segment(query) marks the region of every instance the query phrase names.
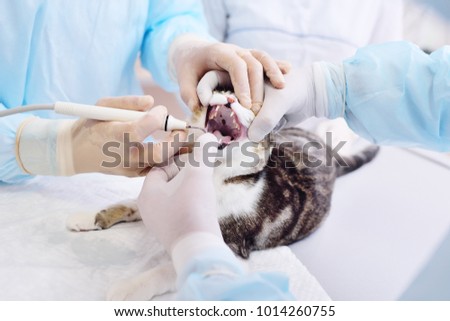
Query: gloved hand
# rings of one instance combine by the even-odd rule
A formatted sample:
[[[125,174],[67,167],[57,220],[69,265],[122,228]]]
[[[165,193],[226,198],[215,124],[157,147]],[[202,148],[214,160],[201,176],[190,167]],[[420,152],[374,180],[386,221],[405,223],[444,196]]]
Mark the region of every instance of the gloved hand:
[[[204,134],[198,138],[199,146],[195,146],[192,153],[183,155],[185,165],[178,174],[173,170],[174,164],[165,168],[153,168],[148,174],[138,199],[138,205],[144,224],[150,229],[166,248],[170,252],[179,240],[196,233],[206,233],[218,238],[222,238],[216,214],[216,198],[212,175],[214,160],[217,153],[218,143],[216,137],[211,134]],[[177,175],[170,180],[168,176],[172,176]]]
[[[345,104],[345,79],[342,67],[327,63],[314,63],[313,65],[307,66],[291,71],[285,76],[286,84],[283,89],[276,89],[269,85],[265,86],[265,98],[262,106],[249,128],[248,133],[249,139],[255,142],[259,142],[269,133],[274,129],[278,130],[285,126],[290,126],[295,125],[311,117],[326,117],[331,119],[336,118],[342,115]]]
[[[163,126],[167,112],[166,108],[161,105],[150,110],[147,115],[134,122],[110,122],[85,119],[73,120],[46,120],[38,118],[26,119],[17,134],[17,147],[19,163],[26,172],[35,175],[71,175],[80,173],[97,172],[116,175],[137,176],[146,174],[153,164],[159,163],[175,154],[181,146],[177,147],[169,143],[169,148],[163,148],[163,142],[156,144],[142,142],[151,134]],[[149,110],[153,104],[153,98],[149,96],[126,96],[120,97],[105,98],[98,101],[96,105],[143,111]],[[172,133],[167,143],[174,141],[176,133]],[[184,133],[181,133],[179,139],[184,139]],[[136,147],[136,143],[141,143],[141,147]],[[163,156],[163,151],[168,153]]]
[[[229,89],[230,91],[234,92],[233,85],[231,81],[230,76],[227,72],[213,70],[206,73],[201,79],[198,84],[197,89],[197,95],[199,99],[202,106],[208,106],[213,95],[214,90],[217,88]],[[268,86],[266,83],[262,88],[263,90],[259,90],[252,92],[255,97],[252,97],[252,104],[250,109],[252,110],[254,114],[258,113],[263,103],[264,96],[264,88]],[[283,62],[277,62],[278,65],[283,74],[287,74],[290,69],[290,64]]]
[[[256,50],[247,50],[231,44],[217,43],[212,43],[196,38],[191,35],[183,35],[175,40],[170,49],[170,64],[173,68],[179,83],[181,97],[192,110],[200,104],[196,94],[196,88],[199,81],[204,74],[211,70],[220,70],[228,72],[235,93],[240,102],[244,107],[251,108],[253,104],[261,104],[263,98],[264,86],[264,74],[268,77],[273,86],[277,88],[283,88],[284,84],[283,72],[287,63],[281,63],[278,65],[276,61],[264,52]],[[210,88],[211,91],[216,88]]]

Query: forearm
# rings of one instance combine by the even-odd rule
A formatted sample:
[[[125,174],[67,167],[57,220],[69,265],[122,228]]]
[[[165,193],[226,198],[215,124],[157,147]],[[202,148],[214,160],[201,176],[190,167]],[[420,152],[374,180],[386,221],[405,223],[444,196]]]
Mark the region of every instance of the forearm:
[[[409,43],[401,42],[367,47],[358,51],[355,56],[345,61],[342,66],[345,76],[345,85],[335,87],[328,85],[328,97],[344,95],[345,101],[343,115],[350,127],[358,134],[376,143],[404,146],[415,146],[442,151],[450,151],[450,47],[445,47],[428,56],[417,47]],[[331,110],[337,111],[339,107],[330,105]]]

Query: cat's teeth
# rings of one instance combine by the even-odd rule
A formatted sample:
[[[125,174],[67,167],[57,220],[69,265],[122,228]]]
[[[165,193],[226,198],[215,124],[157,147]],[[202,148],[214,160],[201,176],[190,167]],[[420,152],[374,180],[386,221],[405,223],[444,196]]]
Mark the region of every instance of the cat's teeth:
[[[221,107],[217,106],[209,113],[209,119],[211,120],[217,117],[218,111],[219,113],[219,108]]]

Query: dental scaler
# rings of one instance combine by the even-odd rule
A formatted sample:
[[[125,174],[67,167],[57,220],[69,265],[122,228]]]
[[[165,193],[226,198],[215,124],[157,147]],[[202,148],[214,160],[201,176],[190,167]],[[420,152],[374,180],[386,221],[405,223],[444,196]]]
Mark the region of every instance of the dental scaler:
[[[0,111],[0,118],[14,114],[39,110],[53,110],[57,113],[67,115],[80,117],[90,119],[105,121],[134,121],[144,116],[146,112],[135,111],[108,107],[104,107],[67,102],[57,102],[53,104],[29,105]],[[165,121],[164,125],[161,129],[167,132],[177,130],[196,129],[206,131],[202,128],[191,126],[186,122],[176,118],[171,115],[167,115]]]
[[[75,116],[91,119],[107,121],[134,121],[139,119],[144,116],[146,112],[135,111],[108,107],[103,107],[66,102],[56,102],[54,105],[54,112],[61,114]],[[191,127],[186,122],[178,119],[170,115],[167,115],[164,125],[162,129],[167,132],[178,130],[185,130]]]

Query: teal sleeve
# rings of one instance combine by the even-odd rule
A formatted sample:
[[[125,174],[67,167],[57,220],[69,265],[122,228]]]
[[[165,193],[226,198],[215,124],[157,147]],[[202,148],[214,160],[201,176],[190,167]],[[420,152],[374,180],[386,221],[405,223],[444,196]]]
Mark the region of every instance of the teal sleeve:
[[[29,115],[16,115],[0,118],[0,182],[7,183],[17,183],[25,180],[31,177],[30,175],[24,173],[19,166],[16,160],[15,148],[16,144],[16,133],[20,125]],[[0,103],[0,110],[6,109]]]
[[[180,35],[185,33],[194,34],[202,38],[213,40],[209,35],[206,20],[203,14],[203,8],[200,0],[151,0],[149,3],[149,11],[147,25],[141,50],[141,57],[143,66],[149,70],[157,83],[165,89],[169,91],[176,91],[178,88],[176,83],[169,74],[168,61],[169,48],[175,38]]]
[[[352,129],[359,134],[378,144],[387,144],[408,147],[418,147],[442,151],[450,151],[450,46],[443,47],[430,55],[426,54],[415,45],[405,42],[397,42],[379,45],[369,46],[357,51],[356,55],[343,62],[346,85],[346,99],[345,118]]]
[[[295,300],[294,296],[290,293],[288,278],[284,274],[273,272],[248,273],[244,271],[239,261],[234,258],[230,259],[219,251],[215,250],[204,253],[192,259],[181,274],[178,296],[179,300],[213,300],[217,301],[226,300],[262,300],[266,301],[291,300]]]

